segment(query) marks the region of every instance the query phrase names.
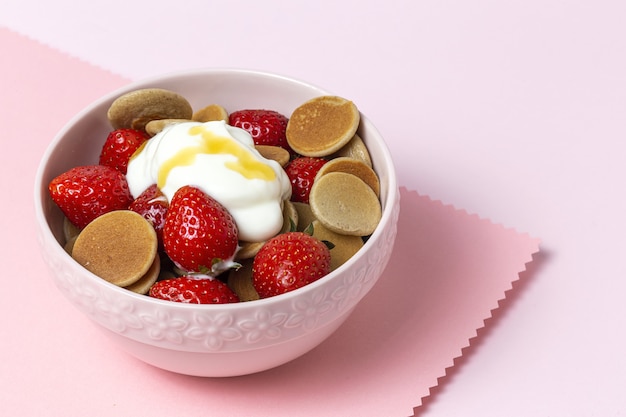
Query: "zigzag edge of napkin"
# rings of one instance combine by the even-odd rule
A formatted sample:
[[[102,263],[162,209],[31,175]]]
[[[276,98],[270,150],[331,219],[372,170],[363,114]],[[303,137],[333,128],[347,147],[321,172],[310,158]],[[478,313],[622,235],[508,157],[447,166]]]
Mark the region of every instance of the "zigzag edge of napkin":
[[[486,335],[503,316],[508,309],[509,304],[513,303],[519,296],[517,295],[529,281],[531,276],[535,274],[541,265],[545,254],[541,247],[542,240],[532,236],[513,227],[508,227],[501,223],[494,222],[490,219],[457,207],[453,204],[445,203],[441,200],[433,198],[427,195],[422,195],[401,185],[405,192],[414,194],[419,197],[424,197],[434,203],[476,219],[479,221],[488,223],[492,226],[524,236],[534,242],[534,250],[529,254],[529,258],[517,272],[514,279],[509,283],[509,288],[504,291],[501,298],[496,301],[497,306],[490,310],[489,315],[482,320],[482,325],[474,330],[475,336],[469,338],[464,346],[460,350],[460,354],[452,359],[452,364],[444,369],[443,374],[437,378],[437,382],[429,388],[429,393],[419,399],[419,404],[413,408],[413,417],[417,417],[427,409],[429,405],[437,398],[437,393],[444,389],[446,380],[453,378],[463,365],[471,356],[474,351],[479,348],[479,344]]]

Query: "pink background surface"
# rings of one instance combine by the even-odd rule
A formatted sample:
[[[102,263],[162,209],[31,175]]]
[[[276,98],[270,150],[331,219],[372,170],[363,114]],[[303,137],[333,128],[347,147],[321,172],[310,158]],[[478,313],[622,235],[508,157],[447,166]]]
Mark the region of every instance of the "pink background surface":
[[[417,411],[420,416],[469,415],[620,415],[626,409],[621,392],[626,383],[624,281],[625,196],[620,192],[625,177],[623,114],[626,106],[624,4],[617,1],[530,1],[524,2],[398,1],[379,6],[372,2],[290,4],[237,1],[221,5],[183,0],[174,8],[167,4],[62,0],[49,7],[27,0],[0,8],[0,24],[53,47],[59,52],[1,30],[0,47],[6,58],[2,71],[2,115],[7,149],[1,155],[2,193],[26,204],[4,204],[2,226],[7,238],[1,252],[12,295],[0,304],[3,331],[0,407],[16,415],[78,415],[167,414],[182,407],[193,416],[213,407],[227,415],[300,415],[410,415],[431,386],[476,333],[537,246],[536,240],[511,228],[542,238],[542,251],[487,325]],[[476,264],[463,274],[431,269],[441,264],[422,264],[423,269],[450,278],[434,289],[427,273],[412,275],[407,254],[425,253],[402,245],[380,284],[338,335],[303,359],[263,375],[228,381],[196,380],[157,371],[119,353],[101,334],[66,303],[51,284],[35,251],[29,204],[34,167],[53,133],[75,112],[101,94],[130,80],[173,70],[208,66],[226,66],[270,70],[308,80],[354,100],[383,133],[397,162],[403,201],[401,242],[414,242],[412,213],[423,210],[443,220],[451,236],[458,237],[458,229],[489,235],[493,256],[511,245],[515,270],[499,270],[501,255]],[[388,307],[385,296],[401,297],[388,316],[393,327],[374,313]],[[339,361],[336,351],[351,351],[358,347],[359,366]],[[374,331],[390,343],[378,344],[360,332],[373,320]],[[505,228],[429,200],[425,195],[490,219]],[[275,405],[282,383],[291,387],[291,400]],[[423,298],[409,299],[396,280]],[[300,370],[311,374],[315,389],[305,389],[306,380]],[[483,274],[497,280],[462,281]],[[340,371],[332,373],[320,363],[334,363]],[[429,360],[430,353],[449,361],[443,364]],[[446,297],[428,298],[419,290],[442,294]],[[215,13],[188,12],[203,7]],[[207,404],[217,394],[221,401]]]

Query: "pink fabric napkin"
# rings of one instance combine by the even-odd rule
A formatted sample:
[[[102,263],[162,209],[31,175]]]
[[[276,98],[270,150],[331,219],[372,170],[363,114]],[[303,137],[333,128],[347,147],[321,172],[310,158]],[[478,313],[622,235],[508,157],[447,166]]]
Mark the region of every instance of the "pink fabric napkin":
[[[112,343],[63,299],[50,282],[37,250],[32,222],[32,181],[40,156],[58,129],[74,114],[97,97],[129,81],[9,31],[0,28],[0,46],[8,64],[0,67],[1,102],[4,135],[1,139],[4,151],[0,155],[1,194],[5,203],[0,221],[5,238],[2,250],[4,272],[21,296],[3,297],[0,314],[4,340],[0,347],[1,408],[8,414],[26,416],[48,414],[107,416],[149,414],[153,416],[210,414],[236,416],[265,415],[276,416],[409,416],[417,411],[432,387],[437,386],[493,312],[518,278],[538,250],[539,240],[472,215],[402,187],[397,247],[383,276],[345,324],[326,342],[308,354],[284,366],[256,375],[223,379],[204,379],[173,374],[144,364],[117,350]]]

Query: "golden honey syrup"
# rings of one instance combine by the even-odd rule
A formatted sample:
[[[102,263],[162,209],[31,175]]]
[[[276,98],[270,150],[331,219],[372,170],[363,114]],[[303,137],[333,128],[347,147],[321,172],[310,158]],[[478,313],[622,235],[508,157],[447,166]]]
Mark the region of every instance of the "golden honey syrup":
[[[200,143],[196,146],[190,146],[180,150],[161,165],[158,173],[157,186],[163,187],[171,170],[176,167],[192,165],[199,154],[218,155],[232,155],[237,159],[224,162],[227,168],[239,173],[247,179],[258,179],[268,181],[273,181],[276,177],[275,171],[268,165],[257,158],[250,149],[232,138],[217,135],[203,125],[196,125],[189,128],[189,134],[193,136],[199,135],[201,139]]]

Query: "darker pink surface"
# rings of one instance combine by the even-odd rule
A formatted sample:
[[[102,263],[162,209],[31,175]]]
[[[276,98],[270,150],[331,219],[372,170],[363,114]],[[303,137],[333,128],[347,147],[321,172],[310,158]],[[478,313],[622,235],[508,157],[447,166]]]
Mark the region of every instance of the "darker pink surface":
[[[409,416],[471,340],[530,259],[538,249],[538,240],[440,203],[403,188],[396,250],[382,278],[341,329],[322,345],[296,361],[261,374],[229,379],[204,379],[176,375],[150,367],[122,353],[62,298],[50,282],[39,255],[33,227],[32,184],[39,158],[57,130],[80,109],[103,94],[129,81],[6,31],[0,30],[0,46],[13,63],[0,69],[3,96],[0,106],[5,128],[0,157],[2,195],[12,203],[6,204],[0,221],[5,237],[2,252],[6,275],[17,279],[20,295],[3,300],[0,317],[6,336],[2,345],[0,408],[12,415],[40,415],[63,411],[64,415],[106,416],[145,412],[153,416],[180,414],[193,415],[208,410],[226,415]]]

